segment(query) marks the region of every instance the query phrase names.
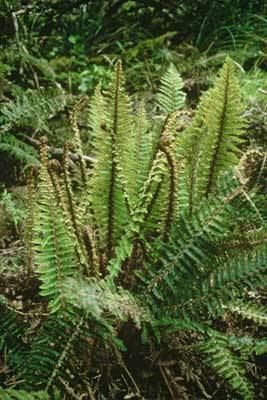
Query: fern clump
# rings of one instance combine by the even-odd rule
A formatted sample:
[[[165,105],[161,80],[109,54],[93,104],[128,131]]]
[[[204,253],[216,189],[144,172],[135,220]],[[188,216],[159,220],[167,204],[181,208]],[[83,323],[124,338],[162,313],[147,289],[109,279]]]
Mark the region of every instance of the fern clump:
[[[40,144],[40,165],[37,180],[30,173],[25,238],[29,265],[27,273],[39,280],[39,293],[47,300],[39,327],[31,338],[23,356],[11,365],[21,378],[17,389],[43,390],[50,396],[56,388],[67,398],[80,398],[87,392],[92,398],[102,390],[94,378],[99,375],[108,399],[111,391],[109,382],[113,372],[111,359],[122,373],[121,385],[127,384],[140,397],[140,391],[126,364],[132,358],[127,354],[133,346],[134,356],[151,358],[151,349],[156,354],[175,352],[172,341],[188,340],[191,351],[204,354],[203,369],[207,363],[243,400],[255,399],[254,389],[248,378],[246,363],[249,358],[264,351],[265,341],[228,332],[223,325],[234,315],[260,325],[266,325],[266,313],[262,304],[249,301],[248,292],[264,289],[266,272],[266,218],[261,184],[255,185],[264,158],[261,152],[250,163],[248,153],[238,160],[245,123],[234,63],[228,57],[214,85],[203,97],[193,120],[185,128],[180,119],[187,111],[180,111],[185,105],[182,79],[172,64],[162,79],[156,101],[156,116],[151,119],[143,101],[135,108],[125,88],[125,79],[120,61],[116,64],[109,87],[105,92],[98,84],[90,102],[88,133],[93,147],[89,166],[76,119],[82,100],[77,103],[71,115],[73,138],[63,149],[63,160],[49,160],[45,140]],[[12,319],[2,327],[17,326]],[[160,370],[166,383],[166,375],[159,359]],[[8,339],[2,332],[2,342],[9,346]],[[200,381],[201,367],[195,379]],[[15,334],[19,339],[22,335],[18,329]],[[184,330],[189,336],[184,340]]]

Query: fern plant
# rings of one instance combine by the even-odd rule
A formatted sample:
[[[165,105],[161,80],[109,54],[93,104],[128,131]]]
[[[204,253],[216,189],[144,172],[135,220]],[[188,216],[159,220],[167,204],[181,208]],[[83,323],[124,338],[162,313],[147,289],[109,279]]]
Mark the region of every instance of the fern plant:
[[[264,204],[260,186],[244,165],[244,158],[238,163],[239,144],[242,140],[242,130],[245,125],[233,62],[228,57],[213,88],[205,94],[191,124],[183,130],[180,121],[185,98],[180,77],[173,65],[162,78],[159,94],[156,98],[158,115],[151,120],[148,116],[143,102],[135,109],[125,89],[121,61],[116,64],[109,90],[105,93],[98,85],[90,102],[89,123],[89,134],[92,139],[93,166],[88,168],[77,123],[78,103],[72,114],[73,141],[65,146],[62,163],[48,159],[46,140],[41,143],[39,173],[35,183],[30,179],[28,216],[33,215],[26,227],[27,257],[30,264],[27,272],[40,280],[39,293],[44,299],[42,321],[30,339],[24,354],[12,367],[18,371],[18,389],[43,390],[52,395],[54,388],[68,398],[79,398],[86,393],[93,398],[95,392],[102,390],[93,386],[92,374],[103,353],[124,371],[126,384],[141,397],[140,391],[127,366],[127,356],[123,357],[120,352],[127,351],[127,344],[141,337],[147,352],[151,345],[156,352],[167,342],[184,331],[193,336],[193,348],[204,353],[205,361],[245,400],[255,399],[253,387],[246,375],[246,360],[254,354],[262,354],[266,342],[230,335],[218,324],[229,315],[237,315],[263,325],[267,322],[263,305],[249,302],[247,293],[263,288],[265,283],[266,247]],[[246,156],[246,163],[254,173],[264,157],[260,151],[258,158]],[[110,384],[103,383],[103,390],[110,399],[113,395]],[[77,154],[76,164],[70,163],[69,147]],[[110,364],[102,367],[101,376],[110,376]]]
[[[67,104],[68,96],[61,90],[50,91],[42,90],[29,90],[22,93],[18,91],[14,101],[10,101],[5,103],[1,110],[1,117],[3,121],[0,131],[0,151],[10,155],[24,164],[38,164],[38,152],[27,139],[27,135],[45,134],[49,133],[50,129],[49,123],[59,112],[63,111]]]

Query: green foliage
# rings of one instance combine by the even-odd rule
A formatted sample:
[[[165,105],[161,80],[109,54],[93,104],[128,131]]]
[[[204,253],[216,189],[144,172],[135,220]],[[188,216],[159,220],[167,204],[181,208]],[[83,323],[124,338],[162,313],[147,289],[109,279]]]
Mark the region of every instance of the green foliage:
[[[244,123],[238,83],[233,62],[228,57],[213,87],[205,94],[191,124],[183,130],[180,119],[184,114],[180,109],[184,102],[181,79],[173,65],[168,69],[162,79],[157,100],[160,115],[148,115],[143,100],[135,109],[126,91],[121,62],[116,63],[109,88],[105,91],[98,85],[90,102],[88,137],[92,137],[92,166],[87,165],[77,119],[81,101],[76,105],[71,116],[73,139],[64,149],[62,162],[48,159],[46,142],[42,140],[40,148],[40,165],[36,188],[32,179],[29,183],[28,217],[32,208],[33,218],[29,218],[26,237],[29,265],[28,272],[37,276],[40,282],[39,292],[48,302],[48,310],[25,350],[25,357],[19,356],[14,368],[22,382],[18,387],[29,390],[44,390],[49,394],[56,388],[65,396],[72,398],[91,392],[92,373],[89,365],[105,376],[105,368],[97,358],[104,354],[116,360],[115,364],[125,372],[137,392],[137,385],[120,354],[142,337],[150,349],[134,350],[137,357],[144,351],[159,351],[164,346],[171,351],[173,335],[179,340],[182,330],[189,334],[191,348],[204,354],[206,361],[229,386],[245,400],[256,398],[246,371],[246,360],[256,354],[262,354],[266,342],[227,334],[221,322],[235,314],[263,325],[266,320],[262,304],[250,304],[246,293],[264,288],[266,269],[266,227],[262,187],[258,182],[258,165],[263,159],[263,153],[246,153],[239,162]],[[110,397],[110,390],[97,387],[98,393],[105,392]],[[108,377],[112,375],[111,367],[107,365]]]
[[[65,307],[65,302],[63,294],[65,282],[64,281],[65,278],[71,276],[75,273],[75,260],[74,245],[68,227],[65,220],[63,212],[57,205],[55,194],[53,190],[52,182],[47,169],[47,155],[44,148],[41,155],[42,165],[40,171],[40,177],[37,218],[38,224],[34,226],[35,236],[33,240],[35,247],[37,271],[39,272],[43,283],[40,288],[41,294],[51,299],[50,306],[51,313]]]
[[[220,334],[216,333],[212,337],[211,339],[206,341],[202,346],[202,350],[203,350],[207,357],[207,362],[212,365],[212,366],[217,373],[225,378],[237,392],[241,395],[243,400],[249,400],[254,398],[252,387],[246,378],[246,372],[237,358],[234,354],[229,347],[228,338]]]
[[[1,115],[3,122],[0,132],[0,151],[10,154],[18,160],[27,164],[38,164],[38,157],[36,149],[33,147],[27,138],[33,131],[35,135],[45,134],[49,134],[50,130],[50,122],[59,112],[63,111],[66,106],[68,97],[61,91],[43,91],[45,90],[36,91],[30,90],[26,92],[18,92],[15,100],[4,105],[1,110]]]
[[[184,92],[183,94],[182,90],[183,86],[183,82],[177,70],[174,65],[170,65],[169,69],[167,71],[162,78],[162,83],[159,89],[158,99],[159,106],[162,111],[168,113],[172,113],[183,107],[185,98]]]
[[[223,67],[214,87],[203,97],[191,126],[187,129],[182,140],[183,153],[186,159],[184,170],[186,187],[185,189],[188,193],[190,213],[204,196],[206,197],[216,190],[218,177],[222,171],[225,171],[236,164],[238,160],[237,155],[239,151],[237,146],[242,142],[241,136],[244,128],[244,118],[241,116],[243,111],[237,78],[235,77],[234,66],[233,62],[228,58]],[[213,112],[209,111],[213,108]]]
[[[4,390],[5,389],[0,388],[0,392],[1,398],[3,400],[48,400],[50,399],[49,395],[45,392],[35,392],[30,393],[23,390],[8,389]]]
[[[0,192],[0,207],[3,208],[3,212],[5,213],[5,218],[11,222],[15,227],[16,231],[18,231],[18,229],[22,222],[24,218],[24,212],[15,202],[13,196],[12,198],[12,194],[5,189],[1,194]]]

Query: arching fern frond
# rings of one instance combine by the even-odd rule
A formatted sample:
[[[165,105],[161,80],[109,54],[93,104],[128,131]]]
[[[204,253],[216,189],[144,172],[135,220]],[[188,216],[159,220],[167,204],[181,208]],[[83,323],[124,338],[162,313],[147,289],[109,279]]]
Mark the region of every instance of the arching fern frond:
[[[62,90],[53,92],[42,90],[27,90],[29,91],[24,91],[18,94],[15,101],[7,104],[1,109],[1,113],[3,114],[5,122],[1,129],[3,132],[11,132],[13,127],[19,127],[23,129],[23,127],[32,127],[37,132],[47,133],[49,131],[48,120],[50,119],[65,107],[67,102],[67,95]]]
[[[10,133],[0,133],[0,151],[4,152],[11,155],[16,159],[27,164],[33,164],[38,165],[39,163],[37,154],[36,150],[22,140],[21,135],[14,135]]]
[[[183,282],[183,285],[191,281],[201,273],[203,265],[213,256],[212,247],[213,240],[224,237],[230,226],[231,201],[240,195],[240,186],[238,181],[235,177],[227,175],[221,182],[221,195],[217,197],[213,197],[209,202],[203,203],[201,210],[192,217],[186,214],[181,215],[171,233],[169,242],[159,246],[159,256],[156,251],[155,258],[159,257],[159,265],[156,265],[153,271],[153,261],[149,262],[149,267],[144,271],[147,273],[148,285],[146,293],[150,292],[167,302],[171,301],[173,295],[179,296],[180,292],[176,289],[179,282]],[[162,288],[163,292],[160,294]]]
[[[231,349],[228,342],[228,338],[219,332],[215,332],[211,335],[210,339],[205,341],[199,348],[205,353],[206,357],[206,361],[216,372],[220,376],[226,380],[235,391],[241,395],[243,400],[251,400],[255,399],[252,386],[246,377],[246,371],[242,364],[239,360],[235,355]]]
[[[256,324],[266,326],[267,324],[267,312],[266,307],[248,302],[236,301],[237,302],[232,302],[228,304],[226,304],[226,307],[231,313],[240,315],[242,318],[254,321]]]
[[[43,324],[40,330],[34,339],[30,349],[27,353],[27,355],[21,364],[19,370],[19,375],[23,380],[22,388],[28,390],[51,390],[54,386],[59,376],[67,381],[70,381],[71,371],[64,368],[67,364],[69,369],[72,365],[70,361],[74,351],[78,351],[80,340],[81,342],[81,330],[84,329],[83,336],[85,335],[85,320],[80,316],[69,312],[49,317]],[[72,367],[75,368],[74,364]]]

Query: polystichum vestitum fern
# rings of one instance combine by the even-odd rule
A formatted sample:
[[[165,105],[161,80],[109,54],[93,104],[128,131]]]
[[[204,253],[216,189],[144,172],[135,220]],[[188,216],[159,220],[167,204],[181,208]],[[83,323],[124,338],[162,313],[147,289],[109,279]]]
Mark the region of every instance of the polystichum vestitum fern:
[[[256,340],[247,344],[233,334],[231,338],[218,322],[237,314],[243,318],[263,325],[267,321],[263,306],[254,301],[250,305],[247,293],[264,288],[266,267],[266,219],[261,185],[255,185],[264,157],[262,153],[249,162],[249,154],[238,164],[244,121],[234,64],[228,57],[212,89],[203,96],[193,121],[184,130],[180,120],[185,99],[180,76],[173,65],[163,77],[156,100],[156,116],[151,118],[142,101],[135,106],[126,91],[121,61],[116,64],[108,91],[103,91],[99,84],[90,100],[89,123],[88,131],[92,141],[92,165],[87,165],[76,117],[82,102],[77,103],[71,116],[73,140],[65,145],[63,160],[48,160],[46,140],[41,143],[39,172],[36,182],[31,178],[29,184],[29,207],[25,238],[27,243],[28,274],[37,276],[40,282],[39,292],[48,302],[48,308],[28,346],[24,360],[20,360],[13,366],[20,369],[18,388],[30,390],[46,390],[50,395],[56,387],[68,398],[79,398],[93,384],[92,375],[99,367],[94,365],[95,359],[105,351],[112,359],[120,351],[127,350],[125,344],[132,341],[131,335],[133,331],[158,352],[161,345],[182,331],[187,331],[195,351],[202,351],[208,364],[245,400],[255,399],[252,386],[247,378],[245,360],[257,351],[262,352],[264,344]],[[70,162],[69,148],[77,155],[77,163]],[[136,388],[135,380],[130,378],[131,384]],[[103,391],[109,396],[107,385]],[[102,390],[95,386],[95,392]]]

